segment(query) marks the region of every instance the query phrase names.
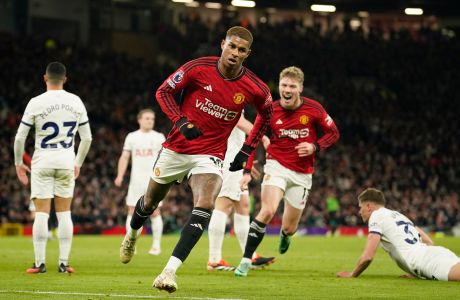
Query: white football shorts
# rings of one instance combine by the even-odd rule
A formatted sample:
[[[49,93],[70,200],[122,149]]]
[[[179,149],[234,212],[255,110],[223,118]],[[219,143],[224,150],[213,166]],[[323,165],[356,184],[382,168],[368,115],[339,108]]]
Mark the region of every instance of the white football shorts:
[[[232,172],[227,169],[223,169],[223,178],[222,187],[219,193],[218,197],[224,197],[228,198],[233,201],[240,201],[240,195],[248,195],[248,190],[241,191],[240,186],[240,181],[243,177],[243,170],[235,171],[237,172]]]
[[[215,156],[207,155],[195,155],[181,154],[166,148],[162,148],[159,153],[153,169],[152,180],[160,184],[166,184],[174,181],[181,182],[186,177],[188,178],[193,175],[200,174],[216,174],[222,177],[223,161]]]
[[[448,281],[448,275],[451,269],[455,264],[460,263],[460,258],[454,253],[450,250],[444,247],[440,246],[428,246],[425,253],[423,257],[418,264],[418,269],[416,275],[427,279],[431,279],[443,281]]]
[[[264,169],[265,175],[261,186],[270,185],[278,187],[284,191],[284,200],[288,201],[290,205],[298,209],[303,210],[307,202],[309,191],[312,185],[312,174],[299,173],[286,168],[277,161],[272,159],[266,161]]]
[[[135,206],[140,197],[145,194],[148,184],[149,180],[148,176],[146,179],[145,177],[145,182],[142,183],[130,181],[126,198],[126,204],[129,206]]]
[[[74,190],[75,184],[74,174],[74,170],[64,169],[36,168],[32,168],[31,173],[31,199],[49,199],[54,198],[55,195],[64,198],[69,198],[73,197]]]

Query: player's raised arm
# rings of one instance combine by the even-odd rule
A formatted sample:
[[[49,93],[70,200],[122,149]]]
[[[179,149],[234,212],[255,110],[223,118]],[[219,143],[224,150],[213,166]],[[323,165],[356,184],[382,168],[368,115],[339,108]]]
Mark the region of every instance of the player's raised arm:
[[[352,277],[358,277],[371,263],[375,255],[377,249],[379,245],[381,237],[380,234],[374,233],[369,233],[366,246],[353,271],[351,272],[344,271],[336,273],[337,277],[347,278]]]

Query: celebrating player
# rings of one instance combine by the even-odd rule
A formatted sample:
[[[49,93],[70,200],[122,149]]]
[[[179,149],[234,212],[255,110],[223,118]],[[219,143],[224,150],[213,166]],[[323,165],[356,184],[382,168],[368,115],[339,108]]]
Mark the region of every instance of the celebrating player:
[[[440,246],[433,246],[433,242],[421,228],[414,226],[414,223],[402,214],[396,211],[385,208],[385,198],[381,190],[371,188],[367,188],[358,197],[360,210],[360,214],[364,222],[368,222],[369,226],[369,232],[366,246],[353,271],[351,272],[344,271],[336,273],[338,277],[357,277],[369,266],[373,259],[377,249],[380,244],[402,270],[409,273],[403,277],[415,278],[414,277],[433,280],[452,281],[460,281],[460,259],[450,250]]]
[[[222,257],[222,248],[227,218],[234,209],[234,230],[240,246],[244,253],[250,221],[249,214],[249,196],[247,186],[242,189],[240,187],[240,182],[243,177],[243,170],[232,172],[228,170],[232,160],[243,145],[245,138],[245,133],[249,133],[253,126],[252,123],[245,119],[242,115],[236,126],[232,131],[227,144],[227,151],[225,156],[222,187],[215,202],[215,207],[212,213],[208,228],[209,242],[209,258],[207,266],[207,271],[219,270],[228,271],[232,271],[236,268],[232,266]],[[253,267],[262,268],[274,262],[275,257],[263,257],[254,253],[252,260]],[[265,135],[263,138],[268,144],[268,139]],[[244,176],[250,176],[249,174]]]
[[[154,111],[150,109],[143,109],[138,114],[137,118],[139,125],[139,129],[128,134],[125,140],[123,150],[118,162],[118,174],[114,182],[116,186],[121,187],[124,175],[127,169],[129,161],[132,156],[132,162],[130,180],[126,201],[128,208],[128,213],[126,223],[126,231],[129,231],[129,226],[137,200],[145,193],[148,183],[154,161],[165,139],[163,134],[153,130],[155,119]],[[159,255],[161,252],[161,238],[163,230],[163,224],[160,209],[156,209],[150,217],[152,228],[153,241],[152,246],[148,253],[152,255]],[[137,232],[140,234],[141,230]]]
[[[48,220],[50,212],[50,204],[53,197],[58,223],[59,254],[58,271],[69,273],[75,272],[68,262],[73,234],[73,225],[70,211],[74,188],[75,180],[79,175],[80,169],[89,150],[92,138],[85,106],[79,97],[64,90],[63,86],[67,79],[65,66],[59,62],[52,62],[47,66],[44,78],[47,88],[46,92],[30,100],[26,108],[15,138],[14,147],[14,153],[17,176],[22,184],[27,185],[28,181],[27,173],[28,167],[23,164],[24,144],[31,127],[35,129],[35,149],[32,160],[31,173],[31,198],[34,202],[36,211],[33,226],[33,241],[35,256],[35,262],[31,268],[27,269],[27,273],[46,273],[45,261],[46,247],[48,236]],[[81,139],[76,158],[74,151],[74,140],[77,130]]]
[[[252,42],[252,34],[246,29],[238,26],[230,28],[221,44],[222,53],[220,57],[205,57],[193,60],[185,64],[165,80],[156,92],[156,97],[162,109],[175,125],[169,135],[160,152],[154,165],[154,170],[146,192],[137,202],[129,230],[120,247],[120,258],[123,263],[128,263],[133,256],[138,231],[145,221],[153,212],[174,183],[187,178],[193,194],[194,207],[190,217],[183,229],[179,240],[170,258],[161,274],[154,280],[153,287],[170,292],[177,290],[176,272],[200,238],[209,221],[214,202],[221,188],[223,160],[229,135],[239,119],[244,106],[252,103],[260,114],[249,136],[231,164],[232,171],[242,169],[249,156],[260,141],[265,132],[272,114],[272,101],[269,89],[256,75],[241,65],[249,55]],[[181,106],[177,105],[172,95],[182,91]]]
[[[290,244],[290,237],[295,233],[309,194],[312,182],[312,175],[314,171],[315,153],[326,149],[336,142],[339,137],[338,129],[331,118],[317,101],[300,96],[303,89],[304,74],[301,69],[294,67],[287,67],[280,73],[279,90],[281,99],[273,104],[273,115],[269,126],[271,130],[270,144],[267,149],[267,160],[264,169],[265,174],[262,185],[261,198],[262,203],[261,210],[251,224],[243,257],[238,267],[235,271],[235,275],[246,277],[251,267],[251,257],[264,237],[266,226],[272,219],[280,202],[284,198],[284,210],[280,235],[279,253],[283,254],[287,251]],[[324,135],[318,140],[317,136],[317,126],[324,131]]]

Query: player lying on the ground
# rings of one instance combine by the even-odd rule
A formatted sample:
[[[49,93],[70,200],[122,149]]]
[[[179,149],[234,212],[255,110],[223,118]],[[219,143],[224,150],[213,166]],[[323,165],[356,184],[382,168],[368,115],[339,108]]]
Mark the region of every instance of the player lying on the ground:
[[[397,264],[402,269],[409,274],[402,277],[414,278],[415,277],[427,279],[449,281],[460,281],[460,258],[447,248],[432,245],[433,243],[426,233],[420,228],[415,226],[406,216],[396,211],[385,208],[385,199],[383,193],[379,190],[372,188],[368,188],[361,193],[358,197],[360,211],[363,221],[369,223],[369,233],[366,246],[353,271],[351,272],[342,271],[337,273],[337,277],[357,277],[369,266],[373,259],[379,244],[381,244],[384,250],[389,253],[391,257]]]

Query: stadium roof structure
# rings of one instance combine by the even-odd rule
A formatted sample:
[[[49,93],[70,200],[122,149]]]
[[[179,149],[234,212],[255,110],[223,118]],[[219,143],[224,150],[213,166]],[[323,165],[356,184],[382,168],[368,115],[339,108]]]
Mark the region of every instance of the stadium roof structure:
[[[334,5],[338,12],[353,12],[364,11],[380,13],[403,12],[405,8],[412,7],[421,7],[426,15],[443,15],[460,16],[460,1],[456,0],[254,0],[257,8],[299,9],[309,9],[312,4]],[[203,4],[206,2],[218,2],[224,5],[230,5],[232,0],[194,0]]]

